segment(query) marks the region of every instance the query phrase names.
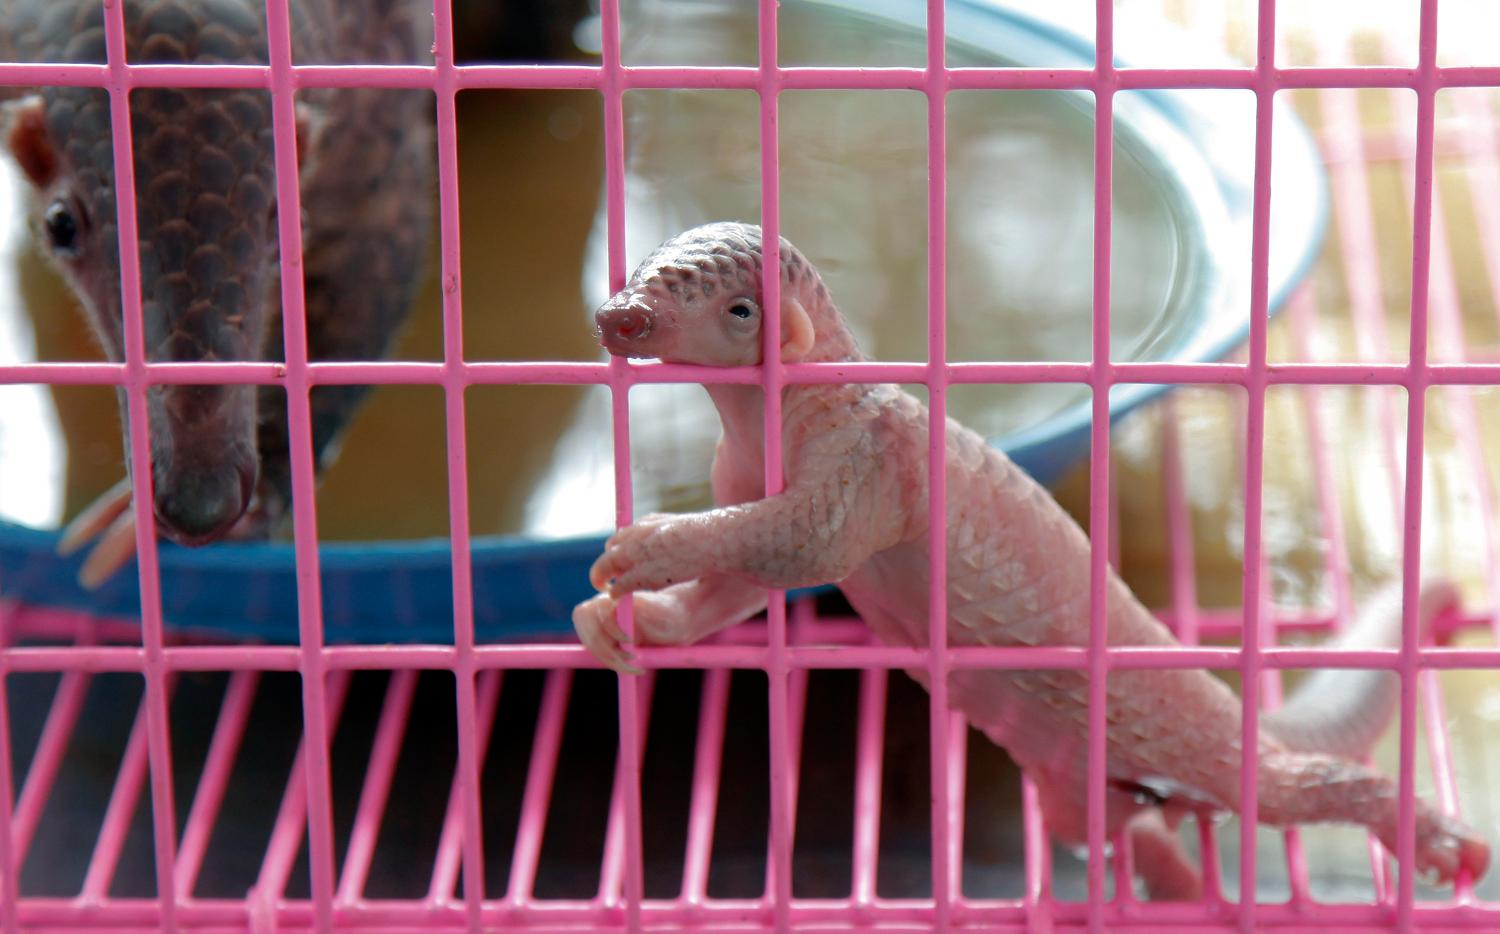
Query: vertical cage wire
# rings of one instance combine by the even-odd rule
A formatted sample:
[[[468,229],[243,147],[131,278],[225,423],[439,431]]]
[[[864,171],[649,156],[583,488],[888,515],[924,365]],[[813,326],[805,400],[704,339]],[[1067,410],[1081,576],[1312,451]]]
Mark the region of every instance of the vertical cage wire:
[[[297,572],[300,662],[304,720],[303,755],[307,786],[307,833],[314,918],[319,929],[331,928],[334,862],[326,671],[323,633],[310,401],[309,352],[302,274],[302,215],[298,169],[290,23],[287,3],[267,1],[266,10],[276,169],[283,333],[285,348],[289,449],[291,458],[293,527]],[[264,898],[279,897],[280,891],[262,893]]]
[[[929,737],[931,803],[931,888],[934,905],[933,924],[941,930],[951,924],[953,902],[959,898],[961,818],[954,809],[954,745],[949,733],[964,734],[951,728],[948,699],[947,592],[934,582],[947,581],[947,542],[946,421],[948,391],[947,356],[946,255],[947,194],[946,121],[947,85],[945,9],[942,0],[929,0],[927,11],[926,86],[929,203],[927,223],[928,261],[928,372],[925,379],[929,408],[928,506],[929,580],[935,583],[929,589],[928,615]]]
[[[611,291],[624,287],[626,279],[624,196],[625,174],[623,99],[619,0],[601,0],[602,54],[602,88],[605,98],[605,149],[607,216],[608,264]],[[640,750],[639,725],[644,705],[638,681],[622,677],[619,682],[619,787],[615,803],[623,799],[623,825],[625,855],[624,902],[626,927],[633,932],[641,928],[640,906],[644,893],[640,786]],[[630,461],[629,406],[630,370],[623,358],[610,359],[608,378],[611,391],[614,438],[616,521],[621,528],[630,524],[633,513]],[[624,633],[633,633],[633,601],[628,595],[619,608],[619,620]],[[615,893],[601,888],[600,896],[608,905],[618,898]],[[612,828],[617,825],[612,807]]]
[[[1433,160],[1437,10],[1436,0],[1422,0],[1415,89],[1418,103],[1416,126],[1416,182],[1413,212],[1412,284],[1409,359],[1406,381],[1408,410],[1402,540],[1403,628],[1398,667],[1401,687],[1399,722],[1400,762],[1398,776],[1399,788],[1397,924],[1404,928],[1411,924],[1414,897],[1415,833],[1414,807],[1415,789],[1419,627],[1417,613],[1420,579],[1423,458],[1426,408],[1428,309],[1434,175]]]
[[[126,396],[133,501],[152,502],[150,454],[146,402],[148,378],[142,369],[146,359],[137,231],[132,137],[129,115],[129,67],[126,61],[123,7],[104,8],[112,141],[116,178],[124,347],[123,383]],[[144,509],[135,524],[142,614],[140,639],[146,655],[144,670],[149,737],[156,873],[162,927],[169,932],[176,928],[175,847],[176,835],[163,659],[164,631],[154,514]]]
[[[448,463],[447,473],[454,618],[455,678],[458,731],[458,782],[462,804],[463,892],[466,921],[471,929],[480,926],[485,877],[479,777],[487,731],[478,730],[471,552],[462,318],[456,96],[452,3],[433,0],[437,144],[438,152],[440,240],[444,346],[444,391]],[[450,892],[432,892],[435,897],[449,897]],[[493,715],[494,699],[486,709]],[[494,677],[494,691],[498,692],[498,677]]]
[[[20,890],[16,869],[20,862],[14,837],[17,824],[15,814],[16,788],[12,756],[13,746],[8,685],[9,666],[4,653],[11,643],[14,626],[15,610],[4,602],[0,602],[0,923],[8,933],[18,930],[18,905]]]
[[[780,358],[780,211],[779,112],[781,83],[778,56],[777,3],[759,3],[757,92],[759,97],[762,252],[762,306],[772,311],[762,316],[762,387],[764,406],[763,489],[768,497],[783,489],[782,446],[782,389],[785,379]],[[795,814],[791,793],[793,778],[789,745],[788,676],[786,661],[787,623],[784,593],[773,590],[768,593],[766,670],[768,685],[770,788],[770,858],[767,877],[767,895],[777,930],[789,927],[792,886],[791,856]]]
[[[1096,5],[1096,34],[1093,90],[1095,107],[1092,341],[1089,370],[1092,409],[1090,430],[1089,497],[1090,587],[1088,659],[1088,732],[1086,796],[1088,923],[1091,934],[1104,931],[1106,816],[1106,719],[1108,660],[1107,647],[1109,504],[1109,398],[1113,377],[1110,371],[1110,270],[1112,217],[1114,96],[1117,88],[1114,48],[1114,2],[1101,0]]]
[[[1263,0],[1258,4],[1255,77],[1256,119],[1249,320],[1250,328],[1246,383],[1248,406],[1244,447],[1245,463],[1244,550],[1242,597],[1244,620],[1240,658],[1242,709],[1240,815],[1240,929],[1248,933],[1256,929],[1258,776],[1257,771],[1262,655],[1264,585],[1262,579],[1264,551],[1262,538],[1267,347],[1269,242],[1273,85],[1275,62],[1275,0]]]

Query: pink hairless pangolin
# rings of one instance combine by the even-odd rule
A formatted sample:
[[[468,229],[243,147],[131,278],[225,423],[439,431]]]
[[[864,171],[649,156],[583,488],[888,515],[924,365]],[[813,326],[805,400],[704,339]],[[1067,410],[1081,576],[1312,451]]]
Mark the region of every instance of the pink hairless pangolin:
[[[710,478],[718,508],[697,514],[648,516],[612,536],[589,576],[600,593],[574,610],[580,640],[611,668],[634,671],[615,614],[618,599],[633,592],[635,644],[687,644],[744,619],[766,606],[766,590],[835,582],[877,637],[892,644],[925,646],[929,563],[927,484],[928,410],[894,385],[792,385],[784,390],[785,491],[763,498],[763,404],[757,386],[710,385],[724,427]],[[1046,491],[980,436],[949,419],[947,430],[948,642],[955,646],[1087,645],[1089,628],[1089,539]],[[1212,813],[1240,809],[1240,701],[1223,681],[1202,670],[1119,670],[1107,680],[1107,829],[1130,834],[1144,880],[1154,897],[1196,897],[1199,875],[1170,827],[1185,812]],[[690,230],[657,248],[595,316],[600,340],[614,354],[712,366],[755,365],[762,359],[761,238],[756,226],[721,222]],[[1279,712],[1264,716],[1258,744],[1259,820],[1276,826],[1329,821],[1363,824],[1395,851],[1399,802],[1394,781],[1359,761],[1387,723],[1394,701],[1391,673],[1321,672]],[[1084,671],[966,670],[949,674],[950,702],[1036,780],[1049,830],[1064,842],[1084,842],[1088,675]],[[781,240],[781,357],[788,362],[862,359],[818,272],[789,242]],[[1418,800],[1415,807],[1417,869],[1444,882],[1488,867],[1488,845],[1476,832]],[[1107,622],[1111,645],[1174,645],[1172,634],[1111,573]],[[1349,640],[1390,643],[1400,631],[1400,600],[1387,594],[1350,631]],[[1456,599],[1452,586],[1434,582],[1423,589],[1421,615],[1428,618]]]

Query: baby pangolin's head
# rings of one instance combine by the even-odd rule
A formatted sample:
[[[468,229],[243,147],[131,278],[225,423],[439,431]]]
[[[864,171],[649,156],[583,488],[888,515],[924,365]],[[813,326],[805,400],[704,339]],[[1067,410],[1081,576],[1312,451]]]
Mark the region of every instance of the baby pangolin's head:
[[[763,310],[761,228],[731,221],[699,226],[666,241],[642,262],[624,288],[604,303],[594,315],[599,342],[613,354],[634,357],[655,357],[667,362],[717,366],[753,365],[761,362]],[[814,268],[791,243],[780,240],[781,289],[780,334],[783,361],[801,360],[812,347],[816,336],[807,305],[824,303],[828,295]]]

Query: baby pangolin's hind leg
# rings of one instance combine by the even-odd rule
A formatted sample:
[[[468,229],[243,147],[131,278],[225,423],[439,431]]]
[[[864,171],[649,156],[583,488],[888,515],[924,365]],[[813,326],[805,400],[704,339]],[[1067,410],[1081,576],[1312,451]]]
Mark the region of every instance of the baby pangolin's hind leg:
[[[1129,838],[1134,872],[1141,877],[1152,900],[1195,900],[1201,897],[1201,874],[1159,807],[1151,806],[1141,794],[1123,785],[1111,782],[1105,788],[1105,834],[1110,839],[1118,839],[1123,832]],[[1049,833],[1061,843],[1078,846],[1087,842],[1087,808],[1085,788],[1081,783],[1063,780],[1060,776],[1045,777],[1040,771],[1035,778],[1039,801]]]
[[[1259,822],[1283,827],[1301,823],[1344,822],[1366,825],[1393,854],[1397,850],[1398,804],[1397,785],[1392,779],[1355,761],[1324,755],[1283,752],[1263,753],[1258,772]],[[1489,845],[1457,821],[1443,815],[1418,798],[1413,801],[1416,830],[1416,868],[1421,873],[1434,875],[1443,882],[1451,882],[1462,868],[1476,877],[1482,875],[1489,861]],[[1223,789],[1227,793],[1237,798],[1237,789]]]
[[[1168,824],[1160,808],[1147,808],[1132,817],[1127,824],[1134,870],[1141,878],[1152,901],[1196,901],[1202,896],[1201,875],[1178,835]]]

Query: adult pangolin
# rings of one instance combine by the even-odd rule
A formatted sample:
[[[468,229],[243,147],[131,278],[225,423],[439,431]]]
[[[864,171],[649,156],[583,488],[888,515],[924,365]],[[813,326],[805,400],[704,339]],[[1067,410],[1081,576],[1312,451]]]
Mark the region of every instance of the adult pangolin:
[[[267,90],[139,88],[130,93],[146,352],[152,362],[277,360],[283,358],[271,97]],[[432,158],[431,95],[420,90],[304,89],[296,97],[309,355],[313,360],[374,360],[385,355],[411,304],[429,231]],[[185,545],[265,534],[287,511],[291,494],[286,402],[280,390],[243,385],[153,385],[148,393],[154,514],[162,534]],[[124,360],[117,216],[109,100],[97,87],[2,88],[6,147],[32,185],[32,212],[37,238],[77,294],[109,359]],[[264,5],[256,0],[124,0],[126,51],[130,63],[266,64],[268,60]],[[294,62],[303,63],[409,63],[431,61],[432,7],[417,0],[297,0],[290,4]],[[99,64],[107,60],[103,4],[96,0],[0,0],[0,60]],[[134,552],[134,519],[129,482],[122,482],[75,520],[63,542],[70,549],[103,532],[81,575],[86,584],[98,584]],[[311,391],[314,457],[321,471],[367,387],[322,386]]]

